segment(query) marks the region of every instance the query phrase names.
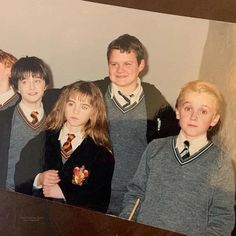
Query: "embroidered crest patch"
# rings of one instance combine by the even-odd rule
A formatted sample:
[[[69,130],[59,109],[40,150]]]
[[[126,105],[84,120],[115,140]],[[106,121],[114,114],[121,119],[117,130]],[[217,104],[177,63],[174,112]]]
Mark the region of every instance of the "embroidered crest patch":
[[[84,165],[81,166],[83,167],[75,167],[73,170],[72,183],[76,185],[82,186],[85,181],[87,178],[89,174],[88,170],[86,170]]]

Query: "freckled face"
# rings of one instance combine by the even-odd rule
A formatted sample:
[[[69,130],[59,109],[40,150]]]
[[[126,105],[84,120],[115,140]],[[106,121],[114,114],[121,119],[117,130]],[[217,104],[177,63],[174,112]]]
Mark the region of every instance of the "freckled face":
[[[109,76],[112,82],[118,86],[118,87],[122,87],[123,91],[127,91],[131,92],[135,90],[137,86],[137,79],[139,75],[139,73],[144,69],[145,63],[143,59],[139,65],[137,59],[135,52],[133,50],[129,53],[125,52],[121,52],[121,51],[117,49],[113,49],[110,55],[108,64],[109,70]]]
[[[81,131],[90,119],[93,113],[93,108],[90,103],[88,97],[84,97],[78,96],[76,97],[70,97],[66,104],[65,111],[66,124],[70,131]]]
[[[185,95],[183,100],[179,106],[176,110],[176,116],[179,121],[180,126],[182,131],[186,137],[190,139],[200,136],[204,134],[206,135],[208,130],[210,126],[214,126],[218,123],[220,116],[216,112],[216,101],[213,95],[206,93],[190,92]]]

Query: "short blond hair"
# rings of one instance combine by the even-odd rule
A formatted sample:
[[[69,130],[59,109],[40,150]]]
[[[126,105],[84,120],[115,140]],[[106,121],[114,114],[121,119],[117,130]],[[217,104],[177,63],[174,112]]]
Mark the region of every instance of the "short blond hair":
[[[184,84],[180,91],[179,95],[176,101],[175,107],[178,109],[180,105],[181,105],[186,94],[190,92],[205,93],[209,94],[210,95],[215,98],[216,110],[216,114],[220,115],[220,119],[217,124],[217,125],[208,130],[208,138],[210,138],[218,132],[220,125],[222,122],[224,118],[225,112],[225,105],[226,105],[222,94],[216,85],[211,82],[206,81],[202,80],[193,80]]]

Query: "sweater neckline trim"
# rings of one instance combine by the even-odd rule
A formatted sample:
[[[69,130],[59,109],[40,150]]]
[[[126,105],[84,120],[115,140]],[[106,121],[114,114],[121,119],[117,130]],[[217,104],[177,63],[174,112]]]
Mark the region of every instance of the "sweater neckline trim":
[[[46,118],[45,113],[42,119],[38,122],[36,124],[32,124],[26,117],[24,114],[24,113],[20,107],[19,104],[17,104],[16,109],[21,118],[22,118],[26,125],[30,127],[31,129],[36,130],[40,130],[43,126],[46,120]]]
[[[210,141],[198,151],[191,155],[187,158],[183,160],[183,159],[180,154],[178,150],[175,146],[176,146],[176,140],[177,136],[175,136],[174,138],[173,136],[172,143],[172,147],[174,154],[175,157],[178,162],[181,166],[185,165],[201,157],[203,153],[204,153],[210,148],[213,146],[213,143]]]
[[[112,99],[112,100],[118,109],[124,114],[130,111],[136,107],[144,97],[144,92],[142,92],[139,99],[139,102],[135,102],[131,105],[126,108],[125,108],[122,106],[120,104],[116,98],[115,97],[114,95]],[[109,96],[111,96],[111,87],[109,86],[108,88]]]
[[[6,106],[10,103],[16,99],[17,99],[18,95],[16,92],[15,94],[2,104],[1,103],[0,108],[2,108]]]

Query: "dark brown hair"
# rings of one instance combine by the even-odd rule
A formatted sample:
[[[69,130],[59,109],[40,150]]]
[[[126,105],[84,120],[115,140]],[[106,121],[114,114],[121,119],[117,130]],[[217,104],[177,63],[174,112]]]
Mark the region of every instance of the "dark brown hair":
[[[142,43],[134,36],[132,36],[128,34],[123,34],[125,35],[122,35],[117,38],[110,43],[107,49],[107,59],[109,63],[109,60],[112,50],[117,49],[121,51],[121,52],[125,52],[130,53],[132,50],[136,55],[136,56],[138,64],[139,66],[141,62],[144,58],[145,60],[145,49]]]

